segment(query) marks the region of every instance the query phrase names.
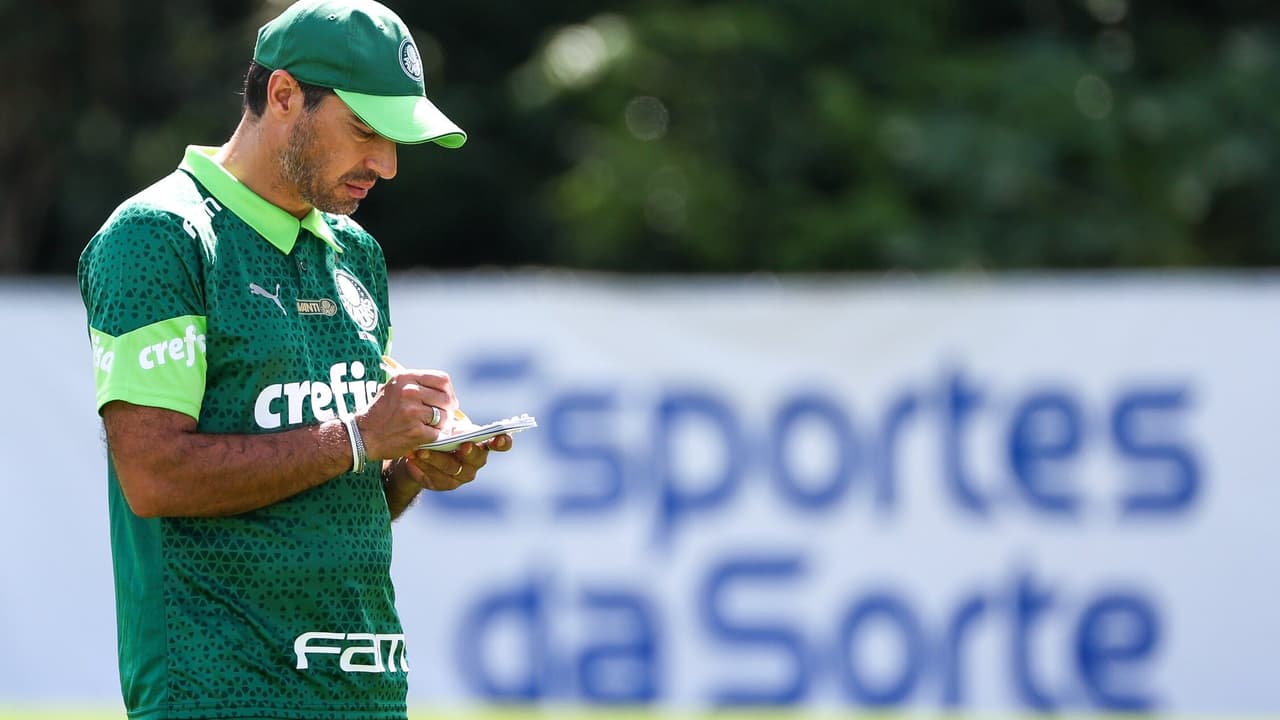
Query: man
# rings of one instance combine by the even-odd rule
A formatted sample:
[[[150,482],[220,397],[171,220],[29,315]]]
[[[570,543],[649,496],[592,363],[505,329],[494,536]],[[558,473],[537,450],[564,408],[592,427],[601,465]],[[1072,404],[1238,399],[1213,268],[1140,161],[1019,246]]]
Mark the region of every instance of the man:
[[[78,272],[94,353],[98,405],[106,430],[122,690],[133,720],[180,718],[404,718],[408,660],[390,581],[391,523],[423,488],[447,491],[473,479],[491,450],[510,449],[509,435],[444,454],[415,450],[443,433],[459,404],[446,373],[401,370],[388,377],[379,369],[391,337],[384,258],[375,240],[347,217],[379,180],[395,177],[397,142],[461,146],[466,135],[426,99],[418,51],[401,19],[370,0],[303,1],[261,28],[245,86],[244,115],[230,140],[220,148],[188,147],[179,169],[121,205],[85,248]]]

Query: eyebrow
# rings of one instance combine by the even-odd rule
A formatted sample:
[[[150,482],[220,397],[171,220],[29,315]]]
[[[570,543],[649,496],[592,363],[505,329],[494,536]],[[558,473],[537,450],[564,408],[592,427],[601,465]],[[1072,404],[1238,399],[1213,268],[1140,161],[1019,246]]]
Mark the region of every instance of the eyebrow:
[[[358,129],[372,133],[376,132],[372,127],[362,120],[352,111],[347,107],[348,120],[355,125]]]

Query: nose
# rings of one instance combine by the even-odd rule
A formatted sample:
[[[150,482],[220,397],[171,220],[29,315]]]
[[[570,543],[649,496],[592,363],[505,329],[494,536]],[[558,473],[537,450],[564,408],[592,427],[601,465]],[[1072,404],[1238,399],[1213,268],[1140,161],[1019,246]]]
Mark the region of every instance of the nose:
[[[381,179],[388,180],[393,179],[397,172],[397,146],[393,141],[379,136],[366,160],[366,166],[377,174]]]

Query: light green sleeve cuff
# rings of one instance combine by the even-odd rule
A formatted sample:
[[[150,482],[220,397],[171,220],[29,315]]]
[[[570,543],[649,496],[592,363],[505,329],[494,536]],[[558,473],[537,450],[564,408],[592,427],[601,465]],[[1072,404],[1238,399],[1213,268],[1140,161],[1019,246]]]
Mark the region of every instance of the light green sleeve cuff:
[[[148,325],[116,337],[90,327],[98,411],[109,401],[122,400],[133,404],[170,409],[198,419],[204,393],[207,369],[206,348],[207,317],[191,315],[173,318]]]

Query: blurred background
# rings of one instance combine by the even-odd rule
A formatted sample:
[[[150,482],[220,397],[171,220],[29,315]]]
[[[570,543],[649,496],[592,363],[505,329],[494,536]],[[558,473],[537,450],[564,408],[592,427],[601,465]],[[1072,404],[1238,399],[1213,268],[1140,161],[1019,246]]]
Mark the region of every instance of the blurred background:
[[[622,707],[669,715],[748,707],[789,715],[1113,713],[1221,717],[1280,713],[1274,666],[1280,635],[1274,525],[1280,299],[1280,6],[1260,1],[956,0],[716,2],[391,2],[414,31],[431,99],[470,134],[465,148],[402,147],[397,180],[379,185],[355,216],[385,247],[400,361],[450,370],[473,419],[533,413],[541,424],[463,491],[424,498],[396,527],[396,580],[413,662],[411,701],[421,718],[507,707],[546,717],[572,709],[610,718]],[[67,710],[120,718],[102,444],[75,270],[80,249],[117,204],[176,167],[186,144],[220,145],[235,127],[256,31],[285,1],[0,0],[0,160],[0,331],[14,341],[0,359],[10,411],[1,422],[0,564],[0,718]]]
[[[756,272],[1080,268],[1234,267],[1275,264],[1280,255],[1280,221],[1271,201],[1280,191],[1276,154],[1280,136],[1280,9],[1258,0],[1132,4],[1127,0],[1038,0],[854,2],[563,2],[551,3],[402,3],[396,8],[413,28],[424,62],[428,93],[474,139],[462,153],[405,148],[398,177],[364,203],[357,217],[381,239],[392,268],[544,265],[625,272]],[[70,274],[83,244],[119,200],[175,167],[185,143],[220,144],[239,119],[239,89],[258,27],[288,3],[113,0],[29,4],[6,1],[4,112],[0,130],[5,206],[0,222],[0,272]]]

